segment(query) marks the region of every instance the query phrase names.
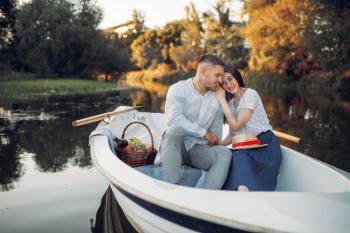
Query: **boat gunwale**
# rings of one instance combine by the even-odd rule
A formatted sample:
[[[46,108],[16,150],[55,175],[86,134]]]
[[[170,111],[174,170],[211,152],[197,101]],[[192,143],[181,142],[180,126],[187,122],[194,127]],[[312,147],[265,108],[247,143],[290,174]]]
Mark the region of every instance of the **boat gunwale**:
[[[262,232],[288,232],[251,224],[249,223],[242,223],[242,221],[238,221],[231,218],[223,218],[216,215],[205,213],[192,208],[189,208],[185,206],[181,206],[176,203],[170,202],[163,199],[159,199],[159,197],[151,196],[117,179],[112,175],[105,170],[98,162],[94,148],[94,144],[95,138],[93,138],[90,147],[91,155],[94,165],[100,173],[101,173],[114,185],[115,185],[137,197],[153,204],[182,214],[201,219],[207,221],[212,222],[226,226],[243,230]],[[219,190],[212,190],[200,189],[173,184],[150,177],[134,169],[133,170],[146,178],[152,179],[153,182],[159,183],[163,186],[165,185],[171,188],[174,186],[179,187],[188,191],[198,190],[208,192],[214,192],[218,193],[227,192],[231,191]],[[120,159],[114,156],[120,163],[124,163]],[[96,136],[99,137],[107,137],[105,136]],[[124,164],[122,165],[129,166]],[[109,152],[113,153],[112,151]]]

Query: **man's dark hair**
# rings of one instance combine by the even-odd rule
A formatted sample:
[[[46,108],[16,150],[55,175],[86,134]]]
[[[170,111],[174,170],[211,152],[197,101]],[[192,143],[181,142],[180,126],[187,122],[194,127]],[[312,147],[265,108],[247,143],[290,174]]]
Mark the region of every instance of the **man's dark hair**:
[[[219,65],[224,67],[225,66],[225,62],[217,56],[212,54],[205,54],[201,56],[199,60],[199,63],[202,63],[207,62],[212,64],[213,65]]]

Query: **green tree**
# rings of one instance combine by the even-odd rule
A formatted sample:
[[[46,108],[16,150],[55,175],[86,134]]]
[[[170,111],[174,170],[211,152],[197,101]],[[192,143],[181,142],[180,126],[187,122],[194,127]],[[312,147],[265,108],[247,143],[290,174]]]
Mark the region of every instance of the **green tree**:
[[[132,55],[131,45],[138,37],[144,33],[146,29],[145,24],[145,15],[141,12],[137,10],[133,10],[132,17],[131,21],[127,22],[128,26],[129,25],[126,31],[122,33],[106,32],[104,36],[109,39],[105,42],[108,47],[104,48],[108,50],[104,54],[104,58],[105,64],[102,65],[103,68],[102,71],[107,73],[116,72],[122,72],[130,70],[137,68],[133,63],[131,59]]]
[[[124,38],[120,38],[117,34],[106,33],[104,37],[102,57],[99,63],[99,71],[105,73],[106,77],[111,74],[117,74],[131,70],[133,67],[130,58],[130,48],[124,46]]]
[[[345,71],[349,71],[350,63],[350,1],[344,0],[318,0],[314,2],[314,10],[305,28],[305,32],[304,41],[313,58],[316,63],[318,69],[326,71],[331,71],[337,74],[341,74]]]
[[[181,21],[183,29],[181,31],[181,41],[178,45],[172,44],[170,45],[169,52],[171,60],[175,63],[177,70],[188,72],[196,70],[197,62],[203,51],[201,42],[202,38],[202,22],[201,22],[194,4],[192,3],[185,8],[186,14],[186,18]]]
[[[17,4],[17,0],[1,0],[0,3],[0,57],[1,63],[5,62],[5,61],[9,62],[9,60],[14,54],[13,47],[13,43],[15,36],[16,11]]]
[[[207,52],[215,53],[223,59],[228,62],[236,64],[238,67],[242,68],[246,67],[249,51],[245,46],[243,37],[241,35],[241,30],[244,24],[231,20],[230,0],[219,0],[215,7],[215,13],[209,12],[204,14],[204,22],[206,27],[205,34],[205,48]]]
[[[160,43],[162,56],[166,64],[174,65],[174,61],[172,60],[171,55],[170,48],[175,47],[182,45],[182,39],[181,37],[184,30],[183,20],[176,20],[166,24],[163,28],[158,30],[159,33],[161,38],[161,45]]]
[[[16,45],[19,59],[25,70],[43,74],[51,74],[57,76],[66,76],[77,75],[83,77],[89,77],[98,67],[98,62],[101,58],[103,49],[103,35],[96,28],[102,17],[101,10],[89,0],[81,0],[75,5],[66,0],[34,0],[21,6],[18,13],[18,20],[16,25],[18,40]]]

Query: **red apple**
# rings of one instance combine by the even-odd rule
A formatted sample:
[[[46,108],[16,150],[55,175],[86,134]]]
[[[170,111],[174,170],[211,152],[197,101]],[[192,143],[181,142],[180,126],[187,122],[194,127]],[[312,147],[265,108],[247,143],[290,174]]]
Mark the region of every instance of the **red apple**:
[[[124,149],[126,152],[130,152],[134,150],[135,149],[131,146],[129,145],[124,148]]]

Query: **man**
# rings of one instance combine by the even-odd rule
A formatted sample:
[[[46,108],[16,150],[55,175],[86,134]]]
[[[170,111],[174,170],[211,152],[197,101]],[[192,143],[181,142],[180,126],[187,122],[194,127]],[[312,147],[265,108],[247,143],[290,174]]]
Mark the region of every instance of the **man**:
[[[208,171],[204,184],[204,188],[213,189],[220,189],[224,183],[229,169],[232,154],[229,149],[218,144],[222,136],[223,118],[224,115],[216,98],[214,92],[219,86],[224,74],[224,62],[215,55],[207,54],[200,58],[195,77],[175,83],[168,90],[165,106],[165,111],[167,126],[162,138],[160,152],[163,169],[163,179],[171,183],[177,183],[181,178],[181,165],[184,163],[194,167]]]

